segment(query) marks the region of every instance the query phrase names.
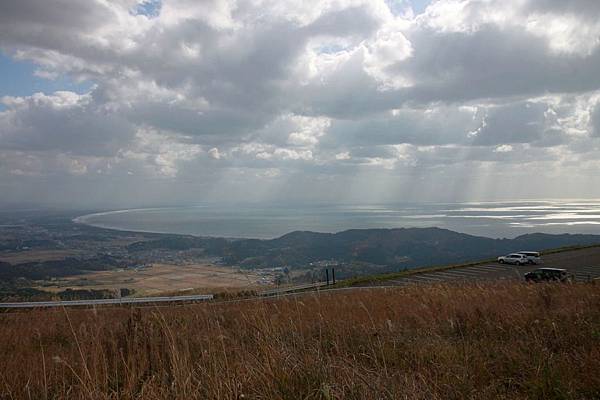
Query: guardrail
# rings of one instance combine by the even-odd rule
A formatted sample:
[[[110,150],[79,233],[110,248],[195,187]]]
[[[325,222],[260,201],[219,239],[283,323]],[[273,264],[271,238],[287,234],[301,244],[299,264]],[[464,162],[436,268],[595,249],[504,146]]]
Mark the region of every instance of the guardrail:
[[[54,307],[77,306],[104,305],[109,305],[155,303],[174,302],[197,301],[204,301],[211,300],[215,297],[211,294],[205,295],[170,296],[154,297],[123,298],[115,299],[105,299],[83,300],[50,301],[40,302],[26,302],[0,303],[0,308],[39,308]]]
[[[315,283],[285,287],[279,288],[266,290],[258,293],[258,295],[263,297],[274,296],[287,293],[304,290],[309,289],[314,289],[331,285],[324,282],[317,282]]]

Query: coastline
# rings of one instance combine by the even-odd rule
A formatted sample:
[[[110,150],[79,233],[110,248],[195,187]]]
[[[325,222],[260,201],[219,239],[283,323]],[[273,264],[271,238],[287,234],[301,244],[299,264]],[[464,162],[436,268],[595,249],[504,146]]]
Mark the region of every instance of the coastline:
[[[81,215],[71,219],[71,223],[84,225],[96,228],[111,230],[123,232],[164,235],[191,236],[201,238],[216,238],[230,240],[250,239],[263,240],[273,239],[276,237],[268,238],[253,236],[235,236],[188,233],[156,230],[137,228],[126,228],[103,223],[89,221],[90,218],[136,212],[172,210],[180,209],[182,207],[154,207],[150,208],[140,208],[116,210],[105,211]],[[189,208],[201,208],[204,206],[195,206]]]
[[[267,207],[236,207],[230,208],[215,206],[178,206],[135,208],[99,211],[77,216],[71,219],[72,222],[98,228],[152,234],[181,235],[235,239],[273,239],[295,231],[334,233],[352,229],[380,229],[437,227],[471,235],[492,238],[512,238],[532,233],[562,234],[597,234],[600,223],[600,203],[592,202],[580,203],[576,206],[572,203],[556,203],[537,201],[525,206],[513,203],[496,203],[491,207],[473,207],[473,203],[441,204],[436,207],[428,206],[421,209],[401,204],[379,205],[374,212],[371,204],[365,212],[366,205],[349,208],[345,206],[273,208]]]
[[[151,230],[123,228],[107,224],[89,221],[90,218],[112,215],[143,211],[159,211],[179,208],[177,207],[159,207],[157,208],[140,208],[104,211],[95,213],[85,214],[74,218],[70,221],[76,224],[80,224],[97,228],[112,230],[123,232],[130,232],[154,234],[181,235],[187,235],[201,237],[203,236],[198,235]],[[205,236],[208,237],[219,237],[217,236]]]

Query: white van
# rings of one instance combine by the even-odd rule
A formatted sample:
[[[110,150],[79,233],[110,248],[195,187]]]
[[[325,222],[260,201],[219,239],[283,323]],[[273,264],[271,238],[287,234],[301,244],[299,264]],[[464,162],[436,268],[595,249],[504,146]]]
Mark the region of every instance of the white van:
[[[529,263],[532,264],[539,264],[542,262],[541,257],[539,252],[531,251],[519,251],[518,254],[521,254],[527,257]]]
[[[498,257],[497,261],[502,264],[507,263],[509,264],[524,265],[529,263],[528,257],[523,254],[517,253],[511,253],[511,254],[504,256]]]

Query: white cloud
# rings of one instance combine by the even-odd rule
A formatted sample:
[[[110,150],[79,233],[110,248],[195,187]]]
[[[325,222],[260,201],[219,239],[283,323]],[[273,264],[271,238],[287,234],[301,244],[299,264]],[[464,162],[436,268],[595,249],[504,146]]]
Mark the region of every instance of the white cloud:
[[[506,144],[505,145],[501,145],[496,147],[494,150],[494,152],[501,153],[505,153],[514,151],[513,150],[513,146]]]
[[[221,155],[218,149],[219,148],[214,147],[209,150],[208,153],[210,157],[216,160],[219,160],[221,157]]]
[[[350,160],[351,158],[350,152],[346,151],[347,152],[341,152],[336,154],[335,157],[336,160]]]
[[[377,33],[372,42],[367,42],[365,52],[364,66],[367,73],[377,80],[380,84],[382,89],[399,89],[406,86],[410,86],[411,82],[402,76],[388,70],[396,64],[400,63],[409,58],[413,55],[414,50],[410,42],[401,31],[406,28],[406,24],[402,23],[397,23],[390,26],[383,26]]]

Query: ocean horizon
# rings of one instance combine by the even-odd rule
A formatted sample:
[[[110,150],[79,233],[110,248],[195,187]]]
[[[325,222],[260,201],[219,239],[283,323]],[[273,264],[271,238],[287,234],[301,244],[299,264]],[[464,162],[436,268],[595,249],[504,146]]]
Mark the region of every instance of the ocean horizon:
[[[250,205],[229,206],[219,205],[205,205],[177,207],[140,208],[108,211],[84,215],[76,218],[75,222],[108,229],[218,237],[272,239],[293,231],[309,231],[333,233],[349,229],[437,227],[474,235],[496,238],[513,238],[523,234],[538,232],[555,234],[564,233],[600,234],[600,200],[587,200],[537,200],[443,203],[407,203],[350,205],[270,206]]]

